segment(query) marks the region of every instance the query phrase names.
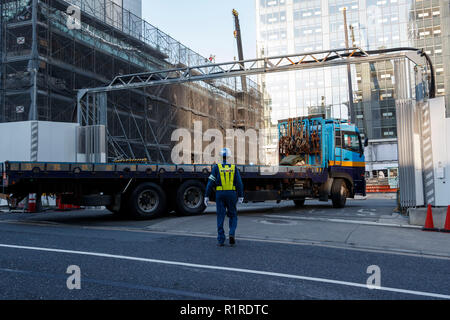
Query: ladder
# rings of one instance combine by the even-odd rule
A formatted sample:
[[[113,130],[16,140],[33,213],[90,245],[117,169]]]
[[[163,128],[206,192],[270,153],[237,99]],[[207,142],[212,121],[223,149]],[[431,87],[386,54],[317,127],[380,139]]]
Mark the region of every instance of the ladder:
[[[342,166],[343,164],[343,133],[341,125],[341,121],[339,119],[339,122],[333,126],[334,128],[334,142],[335,146],[334,151],[334,165],[337,166]],[[341,152],[337,152],[339,147],[340,151]],[[339,139],[336,138],[340,137],[339,138]]]

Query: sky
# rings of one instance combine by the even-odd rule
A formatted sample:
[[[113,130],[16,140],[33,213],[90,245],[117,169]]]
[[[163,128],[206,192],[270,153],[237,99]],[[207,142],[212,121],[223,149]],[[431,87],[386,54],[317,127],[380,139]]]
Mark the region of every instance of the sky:
[[[239,12],[245,59],[251,59],[256,57],[256,34],[255,1],[251,0],[143,0],[143,8],[142,15],[143,19],[158,28],[194,51],[207,58],[212,54],[216,56],[216,62],[229,62],[238,57],[236,40],[233,34],[234,28],[234,19],[232,15],[232,8]]]

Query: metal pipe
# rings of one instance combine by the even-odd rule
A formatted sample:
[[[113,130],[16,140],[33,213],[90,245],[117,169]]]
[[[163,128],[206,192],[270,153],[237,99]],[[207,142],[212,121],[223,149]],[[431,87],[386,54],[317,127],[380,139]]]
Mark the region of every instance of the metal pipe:
[[[6,46],[6,40],[5,36],[6,34],[6,27],[3,16],[4,16],[3,5],[4,7],[4,1],[0,1],[0,109],[1,107],[0,114],[0,122],[6,121],[5,99],[6,95],[5,90],[6,85],[5,84],[5,68]]]
[[[29,62],[29,71],[34,75],[31,79],[31,98],[30,109],[28,117],[30,121],[38,121],[37,100],[37,76],[39,69],[39,60],[37,27],[38,13],[38,0],[32,0],[32,48],[31,59]]]

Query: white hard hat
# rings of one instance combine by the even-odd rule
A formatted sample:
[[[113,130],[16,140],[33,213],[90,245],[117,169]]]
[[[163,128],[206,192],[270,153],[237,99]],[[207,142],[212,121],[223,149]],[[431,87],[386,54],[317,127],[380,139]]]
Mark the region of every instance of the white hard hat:
[[[223,157],[230,157],[231,155],[231,150],[229,148],[225,148],[221,150],[220,155]]]

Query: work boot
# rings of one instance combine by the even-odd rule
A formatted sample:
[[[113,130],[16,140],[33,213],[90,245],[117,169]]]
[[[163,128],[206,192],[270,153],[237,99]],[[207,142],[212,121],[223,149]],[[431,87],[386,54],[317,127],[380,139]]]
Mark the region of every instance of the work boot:
[[[224,243],[217,243],[217,246],[220,247],[224,247]]]
[[[236,244],[235,237],[234,236],[230,236],[229,238],[229,242],[230,246],[234,246]]]

